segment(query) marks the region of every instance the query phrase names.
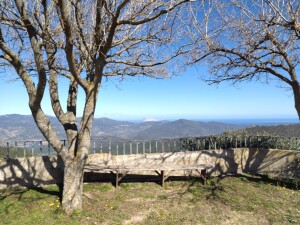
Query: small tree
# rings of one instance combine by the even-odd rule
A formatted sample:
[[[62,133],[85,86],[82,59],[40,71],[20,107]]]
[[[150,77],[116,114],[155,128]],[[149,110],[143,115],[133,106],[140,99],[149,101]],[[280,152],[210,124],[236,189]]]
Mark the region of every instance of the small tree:
[[[29,105],[34,119],[42,134],[61,157],[64,164],[64,173],[62,206],[67,213],[71,213],[75,209],[82,209],[82,193],[83,173],[90,146],[91,131],[98,94],[103,77],[116,76],[129,76],[142,75],[154,77],[161,77],[169,74],[167,65],[176,57],[185,52],[185,46],[180,45],[179,39],[181,27],[178,19],[182,16],[186,0],[155,1],[149,0],[48,0],[0,0],[0,63],[2,70],[10,67],[14,69],[26,88],[29,98]],[[61,143],[60,138],[49,120],[43,111],[41,104],[48,83],[52,107],[57,118],[64,128],[68,143],[66,147]],[[68,78],[70,87],[64,89],[68,94],[66,111],[62,106],[59,94],[59,83],[61,77]],[[83,88],[85,95],[85,103],[80,124],[76,124],[78,88]]]
[[[204,15],[201,19],[201,26],[196,19],[201,17],[194,16],[194,26],[191,35],[193,35],[198,45],[198,49],[193,52],[191,63],[195,63],[204,60],[209,64],[211,76],[205,79],[211,83],[219,83],[223,81],[233,81],[233,83],[244,81],[259,80],[267,81],[276,80],[293,91],[295,107],[300,119],[300,90],[298,77],[300,60],[299,53],[300,22],[299,21],[300,3],[296,0],[233,0],[227,1],[217,0],[207,1],[202,8]],[[202,18],[206,19],[204,24]]]

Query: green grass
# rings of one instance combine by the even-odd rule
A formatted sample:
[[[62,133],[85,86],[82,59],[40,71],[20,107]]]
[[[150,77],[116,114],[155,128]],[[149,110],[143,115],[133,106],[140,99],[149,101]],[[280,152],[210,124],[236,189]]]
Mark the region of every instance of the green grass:
[[[155,183],[124,183],[116,190],[111,184],[103,183],[84,184],[84,211],[74,213],[70,216],[64,215],[59,202],[59,192],[57,186],[49,186],[43,189],[33,190],[25,189],[0,191],[0,224],[101,224],[175,224],[279,224],[300,224],[300,191],[277,185],[279,182],[268,182],[250,177],[226,177],[222,178],[210,178],[206,187],[194,180],[166,182],[163,188]]]

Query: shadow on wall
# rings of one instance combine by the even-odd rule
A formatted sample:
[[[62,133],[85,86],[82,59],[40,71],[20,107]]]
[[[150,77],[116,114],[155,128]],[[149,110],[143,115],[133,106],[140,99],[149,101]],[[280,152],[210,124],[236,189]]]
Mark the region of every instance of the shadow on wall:
[[[292,151],[279,150],[263,149],[249,149],[247,159],[244,167],[243,168],[243,172],[251,173],[264,174],[269,174],[277,176],[286,177],[290,177],[300,179],[300,174],[299,169],[300,165],[299,161],[300,157],[300,152]]]
[[[277,172],[275,175],[285,177],[290,177],[300,179],[300,157],[296,158],[295,156],[294,160],[292,160],[288,158],[287,157],[286,162],[282,170],[278,171]]]
[[[17,187],[40,187],[46,185],[53,184],[57,184],[60,190],[62,189],[63,179],[63,163],[60,157],[53,157],[44,156],[40,157],[34,157],[18,159],[4,159],[0,160],[0,189],[6,188]]]
[[[200,152],[198,161],[209,156],[210,162],[213,167],[210,173],[214,175],[227,174],[252,173],[250,174],[269,174],[274,176],[285,177],[300,179],[300,152],[283,150],[248,148],[250,149],[236,149],[216,150],[206,151]]]
[[[197,157],[197,162],[202,161],[204,157],[205,158],[209,157],[209,164],[213,166],[211,170],[209,171],[209,175],[231,174],[235,174],[239,173],[239,164],[236,159],[235,161],[236,155],[236,150],[234,149],[227,149],[225,150],[217,150],[205,151],[201,151],[198,158]]]
[[[263,174],[300,179],[300,152],[294,151],[275,150],[269,149],[257,149],[251,148],[249,149],[228,149],[210,150],[169,153],[158,154],[158,153],[141,155],[124,155],[118,156],[106,154],[100,154],[90,155],[87,164],[93,165],[97,166],[125,165],[133,167],[138,167],[164,165],[173,165],[204,164],[211,165],[212,169],[209,171],[209,175],[236,174],[246,173],[259,174]],[[61,190],[63,182],[63,161],[55,156],[51,157],[46,156],[44,157],[37,157],[17,159],[0,159],[0,189],[19,186],[28,187],[38,187],[50,184],[58,184]]]

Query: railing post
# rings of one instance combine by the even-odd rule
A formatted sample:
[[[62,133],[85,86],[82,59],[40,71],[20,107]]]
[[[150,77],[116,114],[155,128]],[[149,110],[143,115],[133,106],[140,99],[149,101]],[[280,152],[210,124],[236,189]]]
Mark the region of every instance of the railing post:
[[[164,140],[162,140],[162,153],[164,153]]]
[[[139,154],[138,148],[139,146],[139,142],[136,142],[136,154]]]
[[[101,140],[100,143],[100,152],[102,155],[103,151],[103,140]]]
[[[95,154],[96,144],[94,139],[93,146],[93,154]]]
[[[7,144],[7,155],[6,153],[7,156],[5,157],[10,158],[10,145],[8,141]]]
[[[125,142],[123,142],[123,155],[127,154],[125,152]]]
[[[145,154],[145,141],[143,141],[143,154]]]
[[[116,151],[117,153],[115,154],[120,155],[118,154],[119,150],[119,142],[116,142]]]
[[[249,140],[249,147],[252,147],[252,139],[250,135]]]
[[[40,141],[39,143],[40,153],[42,157],[42,141]]]
[[[108,145],[109,154],[111,155],[111,140],[109,138],[108,143],[109,147]]]
[[[15,143],[15,159],[17,159],[18,149],[18,147],[17,149],[18,145],[16,141]]]
[[[177,150],[176,141],[176,139],[173,140],[174,146],[174,152],[178,151]]]
[[[130,155],[132,155],[132,141],[130,141],[129,146],[130,144],[129,148],[130,146]]]
[[[34,157],[34,142],[32,140],[32,150],[31,148],[32,157]]]
[[[23,149],[23,153],[25,159],[26,156],[26,142],[24,142]]]

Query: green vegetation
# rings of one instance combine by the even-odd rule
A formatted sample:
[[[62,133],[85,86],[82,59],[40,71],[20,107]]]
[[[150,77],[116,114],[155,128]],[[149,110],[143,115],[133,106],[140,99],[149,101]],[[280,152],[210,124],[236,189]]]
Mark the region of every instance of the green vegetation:
[[[290,124],[288,125],[267,126],[256,126],[248,128],[245,129],[249,135],[262,135],[286,137],[288,138],[291,137],[300,137],[300,125],[298,124]]]
[[[213,178],[209,179],[206,186],[195,180],[166,182],[164,188],[155,183],[123,183],[117,190],[109,183],[92,183],[84,185],[84,211],[76,212],[69,216],[65,215],[60,206],[58,188],[54,186],[50,186],[44,189],[34,190],[23,189],[17,190],[6,190],[0,192],[0,224],[117,224],[225,224],[300,224],[300,191],[287,188],[288,182],[274,180],[270,178],[263,179],[256,177],[235,177]]]

